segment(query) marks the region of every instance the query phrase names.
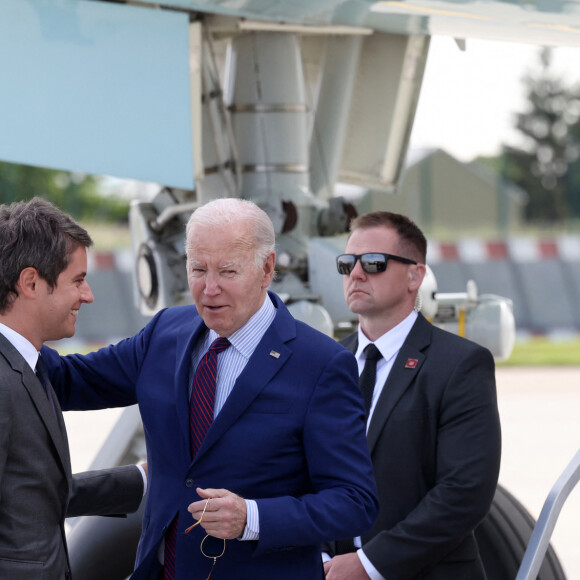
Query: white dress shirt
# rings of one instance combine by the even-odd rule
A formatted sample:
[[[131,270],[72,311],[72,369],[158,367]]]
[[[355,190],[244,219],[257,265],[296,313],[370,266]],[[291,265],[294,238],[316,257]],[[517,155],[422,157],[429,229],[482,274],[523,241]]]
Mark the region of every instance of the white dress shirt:
[[[34,346],[24,337],[9,327],[0,322],[0,331],[4,336],[14,347],[26,361],[34,372],[35,371],[39,353]]]
[[[383,356],[377,361],[376,380],[367,422],[367,433],[378,400],[382,392],[394,362],[411,329],[417,318],[417,313],[413,310],[405,319],[374,342],[374,343]],[[355,547],[359,548],[357,553],[369,577],[373,580],[386,580],[374,567],[361,548],[361,538],[357,536],[354,540]],[[359,377],[363,370],[365,362],[364,350],[371,342],[364,334],[359,325],[358,334],[358,347],[355,355],[359,369]]]

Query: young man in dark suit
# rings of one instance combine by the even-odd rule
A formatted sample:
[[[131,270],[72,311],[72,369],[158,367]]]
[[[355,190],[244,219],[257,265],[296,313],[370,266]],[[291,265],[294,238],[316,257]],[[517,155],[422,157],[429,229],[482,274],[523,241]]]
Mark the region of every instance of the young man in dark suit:
[[[88,233],[65,214],[48,202],[36,198],[30,201],[0,207],[0,573],[0,577],[12,580],[63,580],[71,577],[64,527],[65,517],[117,514],[136,511],[143,497],[144,479],[139,467],[131,466],[72,475],[66,430],[60,406],[50,384],[44,378],[39,352],[44,342],[73,336],[80,306],[93,302],[93,295],[85,278],[87,267],[87,249],[92,243]]]
[[[434,327],[416,309],[418,291],[425,274],[426,239],[417,226],[404,216],[388,212],[376,212],[357,217],[351,225],[345,254],[337,258],[338,271],[343,277],[345,299],[351,311],[359,315],[359,331],[342,341],[357,357],[363,392],[368,383],[367,438],[379,494],[380,513],[372,529],[358,538],[338,543],[336,556],[325,564],[326,580],[483,580],[485,576],[473,531],[489,510],[497,484],[500,462],[500,425],[497,406],[493,358],[489,351],[467,340]]]

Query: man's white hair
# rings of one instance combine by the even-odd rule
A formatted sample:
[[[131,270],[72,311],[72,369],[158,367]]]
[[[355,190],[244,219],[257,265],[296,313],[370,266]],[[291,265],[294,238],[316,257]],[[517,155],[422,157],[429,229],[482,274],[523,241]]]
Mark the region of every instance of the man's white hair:
[[[195,210],[188,221],[186,228],[186,251],[189,250],[190,233],[199,225],[217,227],[235,227],[242,223],[250,223],[253,239],[249,241],[254,249],[255,262],[258,269],[262,267],[268,255],[275,250],[275,234],[272,222],[268,215],[258,206],[253,202],[245,199],[235,198],[220,198],[207,203]]]

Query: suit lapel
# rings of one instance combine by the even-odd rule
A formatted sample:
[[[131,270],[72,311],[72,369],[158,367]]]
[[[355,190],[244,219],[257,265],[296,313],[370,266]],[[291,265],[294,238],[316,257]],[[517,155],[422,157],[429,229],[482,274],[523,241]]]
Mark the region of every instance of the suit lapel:
[[[32,381],[23,380],[23,384],[27,389],[53,441],[64,470],[69,475],[71,471],[70,455],[66,430],[62,412],[56,395],[51,385],[49,386],[54,405],[54,409],[50,402],[42,385],[34,373],[32,373],[34,378]]]
[[[204,455],[245,411],[266,386],[283,367],[292,353],[285,343],[296,336],[295,322],[284,305],[274,296],[276,305],[278,309],[274,320],[262,338],[244,369],[236,381],[232,391],[223,406],[220,412],[211,425],[203,442],[196,456],[196,460]]]
[[[430,343],[431,331],[431,326],[420,313],[403,344],[394,362],[371,418],[367,433],[367,441],[369,450],[372,454],[377,441],[393,410],[402,396],[415,379],[426,357],[424,351]],[[355,353],[358,346],[357,334],[343,339],[342,344]]]
[[[405,341],[394,362],[371,418],[367,434],[368,449],[372,453],[379,436],[390,415],[401,397],[415,379],[423,363],[425,356],[416,346]]]
[[[190,327],[179,333],[176,338],[177,343],[176,354],[176,368],[174,385],[173,402],[175,406],[179,424],[181,428],[184,444],[183,448],[187,454],[189,460],[190,446],[189,406],[192,359],[193,351],[201,335],[207,328],[200,317],[197,317]]]
[[[52,390],[53,399],[55,403],[56,415],[44,389],[39,379],[22,356],[4,336],[0,334],[0,349],[15,372],[21,375],[22,384],[28,393],[35,409],[45,426],[54,444],[58,457],[65,472],[70,474],[71,469],[66,430],[56,395]]]
[[[263,339],[254,352],[250,360],[236,381],[233,389],[218,415],[212,423],[204,440],[197,454],[197,458],[201,457],[231,426],[246,410],[265,387],[279,371],[291,355],[291,351],[281,342]],[[271,350],[281,355],[277,358],[270,355]]]

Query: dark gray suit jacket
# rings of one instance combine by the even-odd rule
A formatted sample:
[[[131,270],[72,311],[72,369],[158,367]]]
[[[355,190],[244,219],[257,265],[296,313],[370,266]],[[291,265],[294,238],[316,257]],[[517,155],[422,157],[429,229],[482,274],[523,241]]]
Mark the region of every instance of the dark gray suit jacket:
[[[362,537],[363,552],[387,580],[472,580],[485,578],[473,532],[490,508],[497,482],[500,464],[500,425],[496,397],[494,362],[491,353],[481,346],[435,327],[419,314],[395,361],[372,417],[367,436],[376,478],[380,507],[379,515],[372,529]],[[341,342],[356,353],[358,337],[355,332]]]
[[[143,491],[142,477],[136,466],[131,466],[72,475],[67,436],[62,414],[55,396],[56,416],[40,382],[25,360],[7,339],[0,333],[0,578],[14,580],[60,580],[71,577],[64,528],[65,517],[98,514],[102,515],[134,512],[141,502]]]

